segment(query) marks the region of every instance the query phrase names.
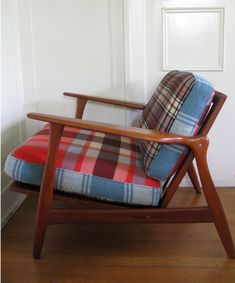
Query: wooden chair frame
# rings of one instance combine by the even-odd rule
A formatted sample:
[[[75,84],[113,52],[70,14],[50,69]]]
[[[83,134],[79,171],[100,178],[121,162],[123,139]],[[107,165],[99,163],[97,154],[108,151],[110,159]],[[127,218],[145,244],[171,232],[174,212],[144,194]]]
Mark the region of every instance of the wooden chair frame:
[[[33,253],[34,258],[40,258],[46,230],[48,225],[53,224],[73,222],[134,222],[157,223],[204,223],[213,222],[216,228],[228,257],[235,258],[235,251],[233,242],[227,220],[208,168],[206,156],[209,142],[207,135],[218,114],[226,99],[225,95],[216,91],[214,98],[199,134],[194,137],[179,136],[168,133],[159,132],[152,130],[108,124],[82,120],[83,113],[88,100],[115,105],[132,109],[144,110],[144,104],[125,101],[101,98],[71,93],[64,93],[64,95],[77,98],[77,107],[75,119],[29,112],[28,117],[34,119],[50,123],[50,127],[49,150],[39,193],[31,189],[34,187],[18,182],[13,183],[11,190],[32,195],[39,195],[36,219]],[[73,198],[55,193],[54,186],[56,155],[60,141],[64,126],[68,126],[118,135],[124,136],[136,139],[141,139],[160,143],[185,145],[189,148],[189,152],[173,177],[165,182],[164,187],[164,194],[157,208],[142,207],[127,205],[116,204],[85,198]],[[197,193],[201,193],[201,188],[195,168],[193,164],[195,158],[203,191],[205,195],[207,206],[200,207],[178,208],[167,208],[167,207],[187,171]],[[51,205],[53,198],[75,204],[85,204],[91,209],[52,209]]]

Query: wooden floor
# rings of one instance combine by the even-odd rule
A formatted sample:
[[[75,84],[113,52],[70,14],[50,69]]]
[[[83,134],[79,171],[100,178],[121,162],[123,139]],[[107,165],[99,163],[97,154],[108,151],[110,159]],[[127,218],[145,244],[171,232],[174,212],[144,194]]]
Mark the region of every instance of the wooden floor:
[[[33,260],[32,255],[32,247],[36,200],[29,197],[2,230],[2,282],[22,282],[26,283],[30,282],[57,283],[90,282],[94,283],[105,282],[139,283],[158,282],[185,282],[195,283],[201,282],[226,283],[235,283],[235,261],[227,258],[213,224],[87,224],[54,225],[48,228],[41,260]],[[235,188],[218,189],[225,208],[234,241],[235,239]],[[203,196],[196,195],[193,190],[188,188],[179,190],[171,204],[180,206],[205,204]]]

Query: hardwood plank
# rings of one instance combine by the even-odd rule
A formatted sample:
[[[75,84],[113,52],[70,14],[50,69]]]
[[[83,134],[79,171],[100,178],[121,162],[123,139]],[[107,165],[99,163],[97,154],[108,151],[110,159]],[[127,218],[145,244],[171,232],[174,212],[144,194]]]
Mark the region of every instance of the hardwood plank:
[[[2,282],[41,282],[46,283],[63,282],[129,282],[190,282],[206,282],[235,282],[235,261],[227,258],[213,224],[129,224],[81,223],[49,226],[46,237],[42,260],[36,260],[32,258],[33,234],[35,217],[36,199],[30,196],[2,230]],[[218,191],[226,211],[233,238],[235,238],[235,188],[225,188]],[[180,189],[176,194],[170,206],[205,205],[204,197],[196,194],[191,189]],[[53,205],[58,208],[66,206],[58,202]]]

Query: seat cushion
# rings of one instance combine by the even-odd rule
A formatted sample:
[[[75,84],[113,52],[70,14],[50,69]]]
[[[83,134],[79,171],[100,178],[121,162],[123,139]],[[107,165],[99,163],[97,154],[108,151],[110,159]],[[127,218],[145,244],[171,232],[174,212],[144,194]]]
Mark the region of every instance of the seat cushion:
[[[157,206],[160,198],[162,189],[159,182],[150,177],[146,176],[141,155],[138,144],[135,140],[126,137],[122,137],[69,127],[65,127],[62,136],[57,156],[56,169],[55,189],[68,193],[77,194],[99,199],[130,204]],[[10,154],[7,159],[5,166],[5,173],[16,180],[34,185],[40,185],[48,150],[49,130],[49,124],[45,127]]]
[[[154,94],[146,106],[139,120],[139,127],[187,136],[192,136],[197,134],[200,128],[202,122],[208,110],[214,94],[214,90],[211,84],[203,78],[188,72],[172,71],[165,76],[159,85]],[[185,155],[187,151],[186,147],[177,145],[162,145],[158,143],[144,141],[140,141],[140,148],[144,157],[145,171],[147,175],[162,181],[163,182],[169,177],[174,174]]]

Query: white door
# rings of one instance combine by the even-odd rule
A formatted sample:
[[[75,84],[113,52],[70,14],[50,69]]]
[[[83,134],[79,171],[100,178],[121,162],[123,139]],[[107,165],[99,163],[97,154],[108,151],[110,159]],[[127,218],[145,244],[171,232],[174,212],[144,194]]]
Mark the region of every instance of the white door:
[[[150,98],[162,77],[170,70],[190,70],[205,77],[214,84],[216,90],[224,92],[228,97],[224,107],[209,135],[210,141],[208,156],[209,163],[213,177],[217,186],[235,186],[235,149],[234,145],[235,135],[235,39],[235,1],[231,0],[198,1],[194,0],[130,0],[124,2],[125,60],[125,70],[126,94],[127,98],[145,102]],[[188,181],[183,183],[187,185]]]

